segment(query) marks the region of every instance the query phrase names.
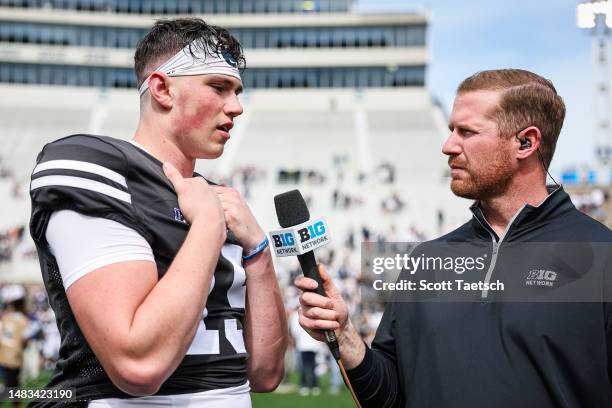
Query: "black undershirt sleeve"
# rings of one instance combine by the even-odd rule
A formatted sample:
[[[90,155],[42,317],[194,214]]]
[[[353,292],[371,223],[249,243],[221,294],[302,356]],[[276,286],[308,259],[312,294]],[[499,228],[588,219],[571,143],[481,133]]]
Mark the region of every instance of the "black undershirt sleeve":
[[[363,408],[399,408],[404,406],[404,396],[400,386],[396,359],[394,303],[388,303],[371,348],[366,346],[366,352],[363,361],[356,367],[347,371],[348,378]]]

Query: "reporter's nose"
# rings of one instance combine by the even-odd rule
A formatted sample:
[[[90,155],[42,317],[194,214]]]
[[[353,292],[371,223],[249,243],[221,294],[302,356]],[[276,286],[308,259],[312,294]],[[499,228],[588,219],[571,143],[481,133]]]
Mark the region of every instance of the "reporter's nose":
[[[456,132],[451,132],[447,139],[442,147],[442,153],[448,156],[455,156],[461,154],[462,150],[460,139],[455,133]]]

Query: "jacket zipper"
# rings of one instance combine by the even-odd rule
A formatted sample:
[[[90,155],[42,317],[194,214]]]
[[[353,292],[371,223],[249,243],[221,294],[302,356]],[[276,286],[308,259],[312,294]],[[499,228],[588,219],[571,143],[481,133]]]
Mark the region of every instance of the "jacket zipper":
[[[515,220],[525,207],[524,204],[515,214],[510,221],[507,226],[502,235],[500,236],[499,241],[496,241],[495,234],[491,231],[494,231],[484,216],[481,210],[479,209],[483,219],[486,223],[489,228],[487,229],[482,223],[478,217],[475,217],[480,224],[484,229],[488,231],[491,236],[492,240],[492,253],[490,265],[488,270],[485,276],[484,282],[486,287],[490,283],[493,272],[498,258],[500,245],[510,229],[512,225]],[[488,296],[488,289],[484,288],[481,293],[481,298],[485,300]]]

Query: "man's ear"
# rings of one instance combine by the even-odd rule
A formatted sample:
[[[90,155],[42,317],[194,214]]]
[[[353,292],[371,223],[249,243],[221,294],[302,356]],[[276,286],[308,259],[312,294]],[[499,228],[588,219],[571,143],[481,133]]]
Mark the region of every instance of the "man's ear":
[[[520,160],[525,159],[531,156],[536,154],[541,142],[541,133],[538,127],[533,126],[529,126],[521,131],[515,136],[516,146],[516,157]]]
[[[149,82],[149,89],[151,96],[159,105],[165,109],[171,109],[173,105],[173,96],[170,89],[171,79],[165,74],[158,71],[154,71],[150,76],[148,80]]]

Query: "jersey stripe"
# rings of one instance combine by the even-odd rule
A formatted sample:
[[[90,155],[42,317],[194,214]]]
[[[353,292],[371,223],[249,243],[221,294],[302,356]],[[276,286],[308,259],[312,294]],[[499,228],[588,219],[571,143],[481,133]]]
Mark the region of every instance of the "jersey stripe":
[[[33,191],[39,188],[49,186],[63,186],[79,188],[97,192],[120,200],[131,204],[131,195],[118,189],[103,183],[84,178],[68,176],[45,176],[32,180],[30,190]]]
[[[109,179],[127,188],[127,184],[125,178],[118,173],[105,167],[90,162],[71,160],[53,160],[41,163],[36,166],[32,174],[35,174],[42,171],[54,169],[82,171],[99,175]]]

